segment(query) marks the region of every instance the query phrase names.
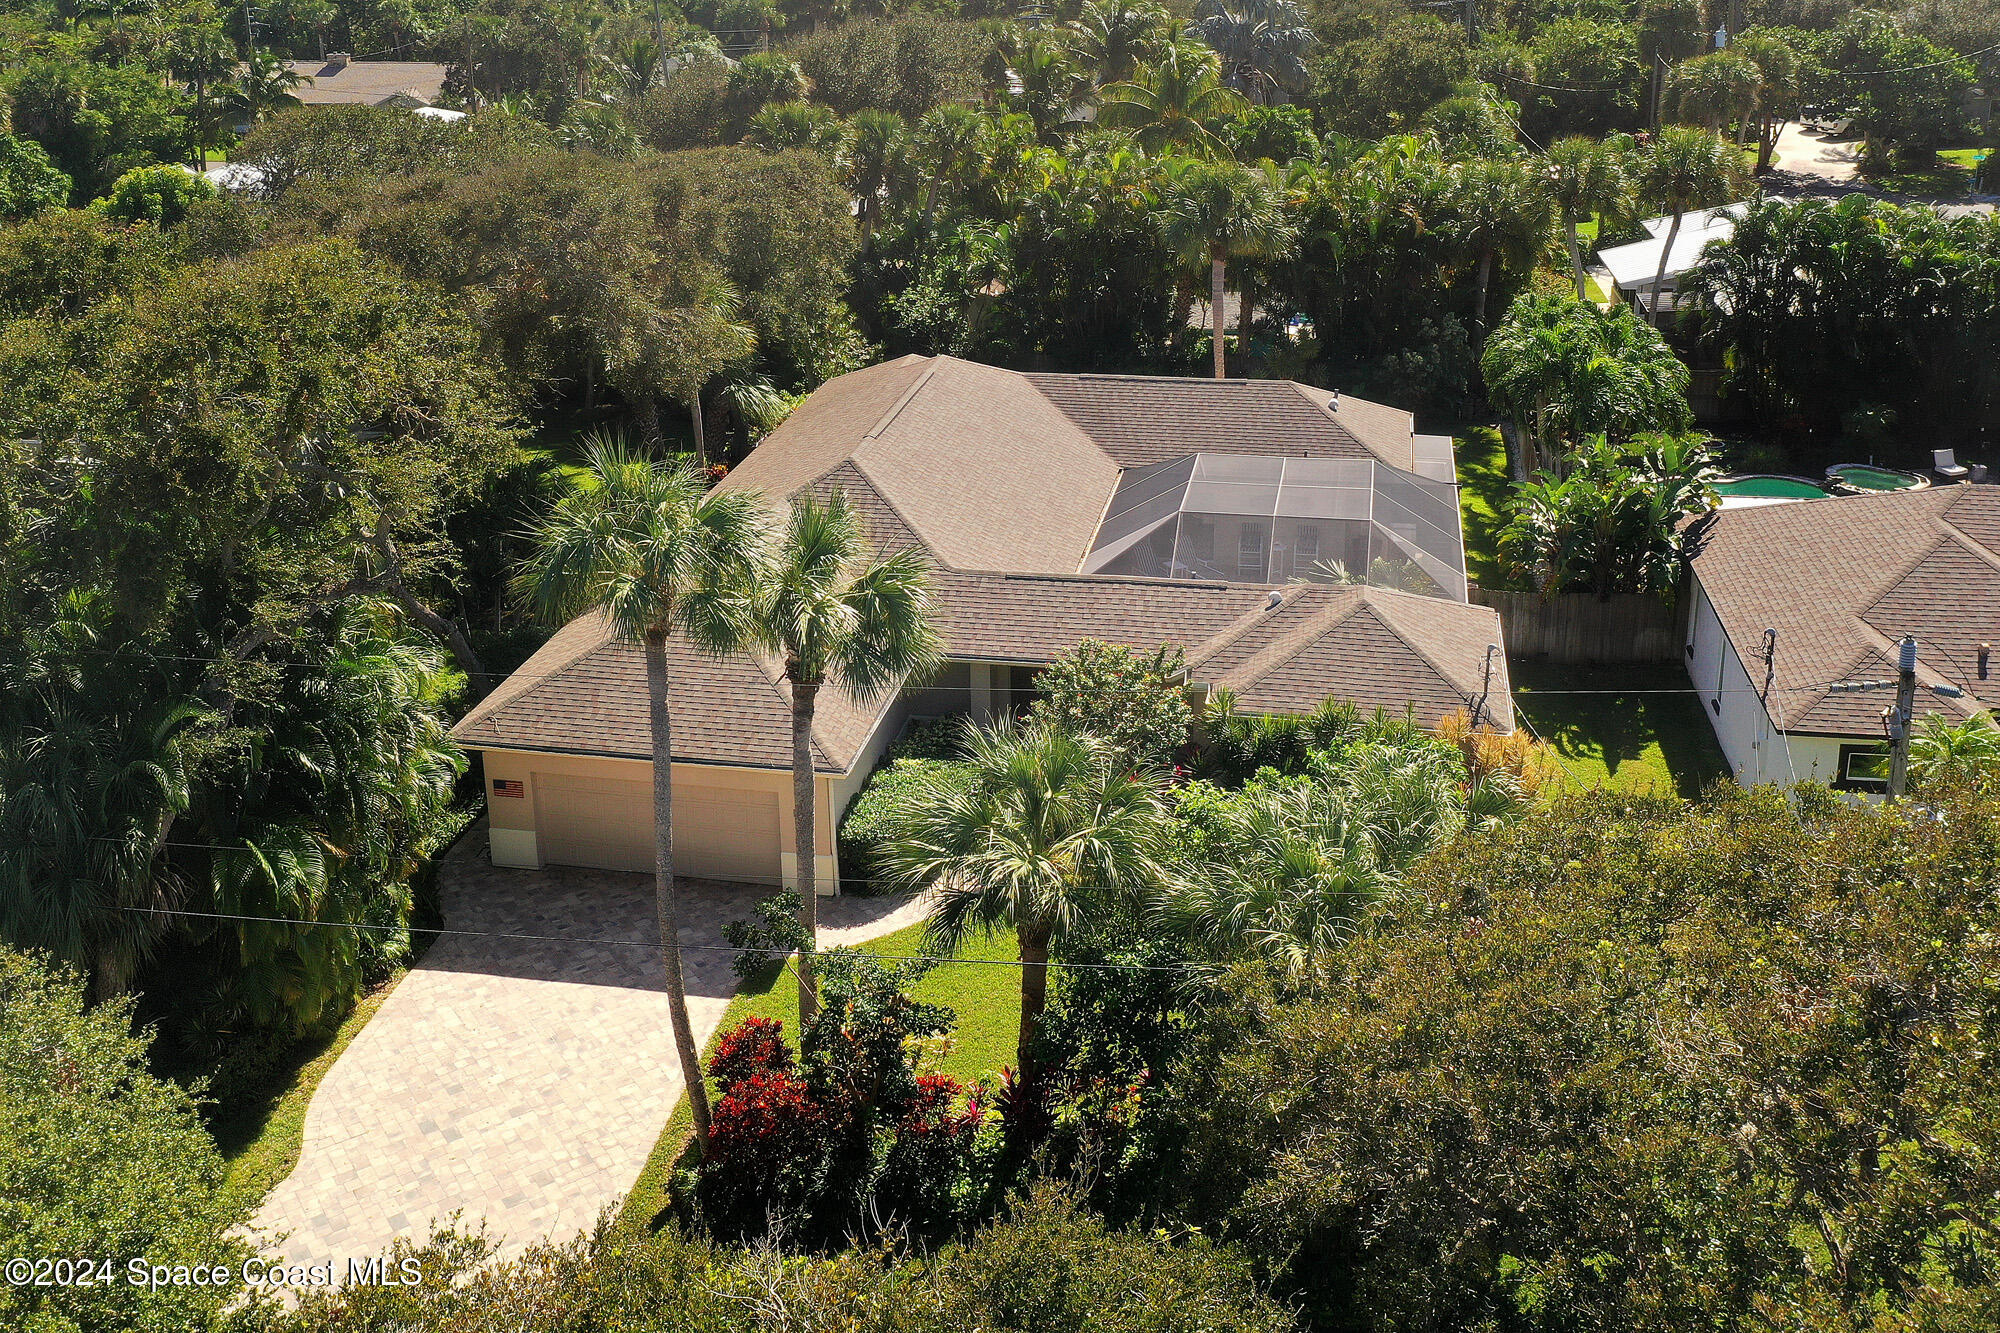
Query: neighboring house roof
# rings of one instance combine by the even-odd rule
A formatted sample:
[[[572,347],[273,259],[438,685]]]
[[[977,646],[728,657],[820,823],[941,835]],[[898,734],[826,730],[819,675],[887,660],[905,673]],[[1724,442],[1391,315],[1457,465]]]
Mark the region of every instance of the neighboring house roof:
[[[294,89],[293,94],[305,105],[359,104],[364,105],[394,104],[416,106],[432,104],[440,96],[446,75],[446,66],[431,62],[358,60],[342,63],[317,60],[294,60],[286,62],[289,69],[312,80]]]
[[[1122,470],[1173,446],[1185,456],[1219,436],[1237,453],[1278,454],[1287,429],[1301,432],[1293,456],[1367,459],[1413,448],[1409,414],[1342,396],[1336,417],[1324,404],[1332,395],[1283,382],[1142,381],[1122,376],[1031,376],[949,358],[910,356],[855,372],[824,384],[721,483],[722,488],[759,491],[774,508],[802,490],[847,495],[877,550],[921,549],[934,561],[939,625],[951,659],[1037,665],[1055,660],[1087,637],[1147,649],[1170,643],[1188,649],[1192,679],[1230,686],[1246,711],[1305,711],[1333,692],[1366,708],[1414,706],[1427,723],[1488,696],[1488,721],[1512,729],[1503,658],[1487,688],[1486,647],[1502,642],[1498,614],[1486,607],[1380,588],[1307,584],[1288,586],[1077,574]],[[616,641],[600,616],[571,623],[454,728],[465,745],[645,758],[650,752],[645,681],[639,649]],[[678,761],[790,767],[789,695],[776,661],[740,654],[717,659],[675,641],[670,702]],[[848,772],[891,700],[863,706],[831,689],[822,693],[813,742],[821,771]],[[1108,412],[1088,405],[1100,388],[1114,404]],[[1208,403],[1242,405],[1247,423]]]
[[[1833,693],[1826,687],[1835,681],[1894,678],[1896,642],[1907,632],[1919,639],[1919,683],[1955,685],[1968,692],[1964,699],[1945,699],[1924,688],[1917,695],[1918,712],[1958,717],[2000,705],[2000,679],[1976,679],[1977,645],[2000,639],[2000,486],[1951,487],[1719,511],[1694,526],[1692,567],[1732,646],[1761,689],[1766,628],[1777,630],[1774,677],[1766,703],[1774,725],[1786,731],[1881,738],[1881,711],[1892,699],[1883,692]]]
[[[1650,234],[1645,240],[1599,250],[1598,258],[1621,290],[1649,290],[1659,270],[1660,260],[1673,219],[1669,217],[1649,219],[1642,224]],[[1665,266],[1664,280],[1669,283],[1695,267],[1708,243],[1732,237],[1737,220],[1749,205],[1737,204],[1685,214]]]

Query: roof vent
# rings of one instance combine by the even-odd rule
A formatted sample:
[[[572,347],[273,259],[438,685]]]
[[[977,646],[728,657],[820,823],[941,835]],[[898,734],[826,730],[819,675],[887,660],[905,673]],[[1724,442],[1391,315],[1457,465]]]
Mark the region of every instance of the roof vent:
[[[1283,601],[1283,595],[1281,591],[1274,589],[1268,595],[1266,603],[1267,609],[1274,609],[1281,605]]]
[[[1337,388],[1332,390],[1327,404],[1330,411],[1337,411],[1339,407],[1340,392]]]
[[[337,71],[347,68],[352,61],[352,55],[347,52],[332,52],[325,55],[325,64],[328,69]]]

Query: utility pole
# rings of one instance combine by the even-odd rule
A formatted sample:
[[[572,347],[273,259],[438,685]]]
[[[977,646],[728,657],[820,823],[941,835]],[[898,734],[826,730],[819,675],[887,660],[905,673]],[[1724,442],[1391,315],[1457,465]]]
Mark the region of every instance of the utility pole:
[[[1831,693],[1845,693],[1896,690],[1896,703],[1883,711],[1884,723],[1890,742],[1890,768],[1887,787],[1889,800],[1899,799],[1905,791],[1914,720],[1914,699],[1917,687],[1916,672],[1918,645],[1914,636],[1906,634],[1899,643],[1897,657],[1898,676],[1895,680],[1865,680],[1836,682],[1830,688]],[[1965,692],[1957,686],[1941,683],[1928,686],[1932,693],[1944,698],[1963,698]]]
[[[1888,792],[1891,800],[1901,798],[1906,785],[1914,707],[1916,680],[1917,642],[1913,636],[1906,634],[1900,642],[1898,652],[1898,675],[1896,701],[1890,723],[1891,757]]]
[[[1478,37],[1478,23],[1477,0],[1465,0],[1464,7],[1464,20],[1468,44],[1476,44]]]

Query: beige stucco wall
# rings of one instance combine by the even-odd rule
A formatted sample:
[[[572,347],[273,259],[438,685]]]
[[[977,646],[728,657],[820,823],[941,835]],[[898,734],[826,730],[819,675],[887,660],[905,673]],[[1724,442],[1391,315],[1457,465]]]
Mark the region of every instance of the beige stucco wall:
[[[537,798],[535,774],[606,778],[651,783],[651,761],[487,749],[483,753],[490,832],[490,851],[494,864],[539,869],[543,864],[537,842]],[[770,792],[778,797],[780,849],[786,887],[796,887],[797,862],[792,810],[792,776],[789,771],[679,762],[672,767],[676,793],[702,788]],[[841,806],[835,803],[834,778],[817,774],[816,877],[821,893],[836,892],[835,825]],[[521,797],[499,796],[495,784],[502,780],[519,781],[526,789]]]

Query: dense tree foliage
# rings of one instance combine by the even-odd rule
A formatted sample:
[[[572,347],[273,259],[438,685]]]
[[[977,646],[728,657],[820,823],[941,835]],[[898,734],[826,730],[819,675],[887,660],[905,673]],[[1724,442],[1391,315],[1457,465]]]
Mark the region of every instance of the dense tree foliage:
[[[1990,1052],[1996,813],[1992,797],[1945,796],[1937,818],[1849,805],[1805,791],[1796,809],[1774,794],[1723,796],[1706,810],[1608,795],[1566,802],[1427,863],[1379,929],[1354,941],[1324,988],[1300,994],[1246,973],[1208,1013],[1171,1085],[1164,1213],[1213,1221],[1271,1263],[1323,1327],[1762,1328],[1980,1327],[1994,1312],[1992,1143],[1996,1073]]]
[[[132,1033],[130,1002],[87,1007],[80,979],[38,957],[0,948],[0,1222],[0,1261],[29,1263],[28,1281],[17,1275],[0,1287],[0,1317],[8,1327],[66,1333],[146,1333],[213,1328],[236,1282],[152,1286],[128,1281],[127,1260],[171,1270],[176,1266],[222,1266],[231,1274],[249,1251],[221,1236],[227,1220],[215,1198],[223,1167],[188,1091],[147,1071],[147,1039]],[[91,1262],[91,1281],[55,1281],[53,1261]],[[33,1281],[36,1261],[50,1263],[40,1285]]]
[[[2000,223],[1987,216],[1944,217],[1929,209],[1904,209],[1860,197],[1838,201],[1766,202],[1745,217],[1729,243],[1710,250],[1695,278],[1713,308],[1705,314],[1712,341],[1729,353],[1733,386],[1768,426],[1830,437],[1865,417],[1883,415],[1901,431],[1944,443],[1969,440],[2000,421],[2000,370],[1988,352],[2000,338]]]

